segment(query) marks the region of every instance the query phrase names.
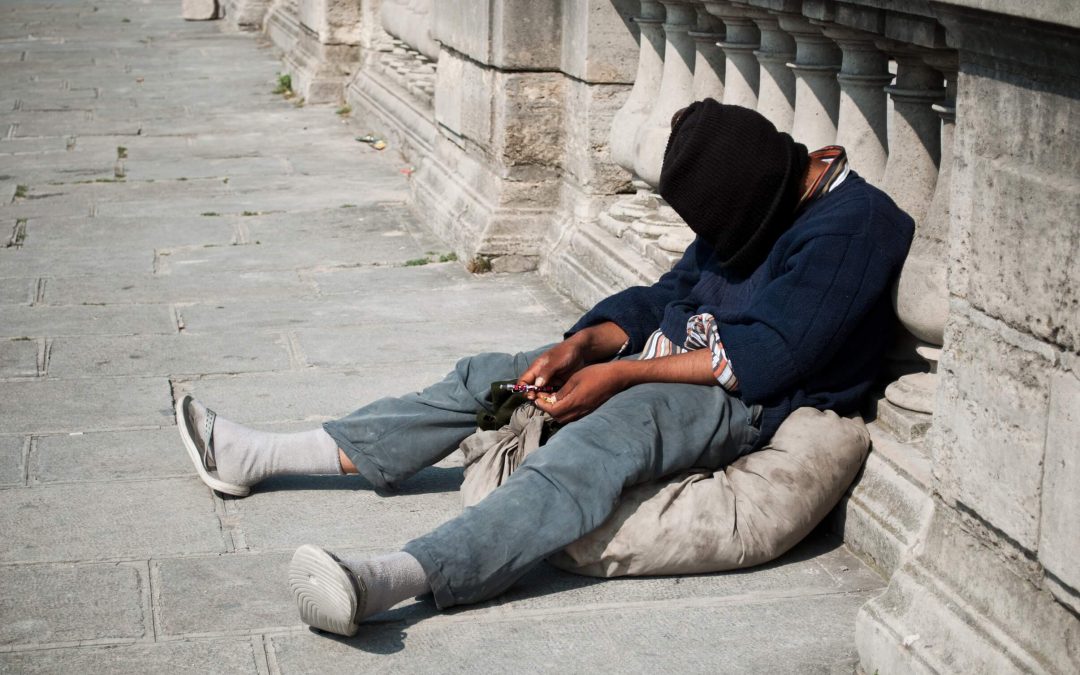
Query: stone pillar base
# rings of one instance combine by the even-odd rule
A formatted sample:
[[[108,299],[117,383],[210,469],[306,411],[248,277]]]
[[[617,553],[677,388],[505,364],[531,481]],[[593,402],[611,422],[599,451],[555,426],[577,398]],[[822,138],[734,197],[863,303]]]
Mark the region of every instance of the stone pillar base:
[[[359,61],[359,49],[358,45],[336,44],[323,44],[314,32],[301,25],[294,49],[286,54],[284,60],[285,67],[291,76],[294,91],[308,103],[338,103],[344,100],[344,92],[346,84],[355,71]]]
[[[1011,556],[993,541],[998,537],[978,521],[937,502],[918,555],[895,572],[885,593],[862,608],[856,620],[856,641],[864,673],[1018,673],[1077,672],[1080,668],[1080,653],[1074,647],[1080,643],[1080,622],[1054,599],[1034,564],[1022,557]],[[971,579],[982,579],[983,583],[973,584]]]
[[[920,444],[902,443],[894,439],[889,432],[881,427],[880,420],[867,424],[873,444],[864,468],[854,484],[847,498],[829,516],[832,527],[856,553],[887,578],[899,568],[919,542],[928,523],[932,508],[929,485],[931,480],[930,461]]]

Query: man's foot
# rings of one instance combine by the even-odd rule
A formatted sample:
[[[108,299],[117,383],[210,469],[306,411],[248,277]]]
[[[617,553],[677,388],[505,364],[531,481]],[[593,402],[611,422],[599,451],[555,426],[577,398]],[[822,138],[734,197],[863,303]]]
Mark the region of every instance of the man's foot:
[[[223,480],[218,471],[213,432],[217,419],[216,414],[189,396],[184,396],[176,405],[176,422],[184,445],[202,481],[213,490],[234,496],[243,497],[250,494],[250,486]]]
[[[364,614],[368,590],[361,580],[335,557],[321,548],[311,545],[303,545],[297,549],[290,564],[289,573],[289,585],[295,599],[303,622],[318,629],[345,636],[354,636],[358,630],[358,618]]]
[[[358,623],[369,616],[382,612],[409,598],[431,592],[422,566],[411,554],[400,552],[355,561],[343,560],[314,545],[303,545],[297,549],[291,561],[288,575],[290,588],[296,601],[303,622],[318,629],[346,636],[353,636],[358,631]]]

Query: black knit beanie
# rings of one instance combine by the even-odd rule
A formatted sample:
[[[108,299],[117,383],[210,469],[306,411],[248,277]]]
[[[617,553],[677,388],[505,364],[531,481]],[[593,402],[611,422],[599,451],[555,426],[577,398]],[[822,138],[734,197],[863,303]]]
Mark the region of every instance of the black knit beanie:
[[[687,223],[692,230],[716,249],[723,267],[747,274],[763,261],[779,236],[790,226],[800,195],[801,182],[808,163],[808,150],[786,133],[779,132],[771,122],[755,111],[738,106],[721,104],[711,98],[693,103],[676,119],[665,152],[659,184],[659,193]]]

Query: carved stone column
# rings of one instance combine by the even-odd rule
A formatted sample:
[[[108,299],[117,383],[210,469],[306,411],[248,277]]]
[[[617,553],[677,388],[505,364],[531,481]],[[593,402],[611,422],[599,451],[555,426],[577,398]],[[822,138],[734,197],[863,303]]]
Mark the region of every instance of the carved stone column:
[[[796,88],[795,75],[787,65],[796,57],[796,45],[792,36],[780,29],[778,20],[776,16],[762,12],[752,18],[760,32],[760,48],[754,53],[760,65],[760,79],[757,110],[771,121],[780,131],[788,132],[792,130],[795,111]]]
[[[718,43],[724,38],[724,27],[721,21],[707,12],[702,5],[696,8],[697,18],[696,29],[689,33],[695,44],[696,55],[693,73],[693,100],[711,98],[722,102],[724,94],[724,80],[726,64],[724,54]]]
[[[796,80],[795,116],[791,132],[796,141],[803,143],[811,150],[835,143],[839,105],[839,87],[836,77],[841,65],[841,52],[832,41],[822,34],[821,28],[800,17],[782,13],[779,17],[780,28],[793,35],[796,43],[796,60],[787,65],[793,70]]]
[[[734,6],[726,2],[706,2],[705,5],[708,12],[722,20],[726,28],[724,40],[720,44],[726,59],[724,103],[753,108],[757,108],[760,68],[754,52],[760,45],[758,28],[748,16],[746,8]]]
[[[916,221],[917,227],[922,227],[936,185],[940,152],[940,119],[930,106],[943,98],[942,76],[922,60],[926,50],[885,41],[878,41],[879,47],[892,54],[897,62],[897,75],[895,83],[885,89],[892,99],[894,110],[888,137],[889,155],[882,181],[884,190]]]
[[[663,23],[664,11],[663,5],[653,0],[641,0],[640,16],[634,18],[640,29],[640,47],[637,71],[632,90],[625,103],[616,114],[612,123],[609,145],[612,158],[618,165],[630,172],[634,172],[635,140],[638,131],[657,99],[662,77],[664,49]]]
[[[894,78],[888,69],[888,57],[875,46],[873,36],[862,32],[829,25],[823,27],[823,33],[838,44],[842,53],[841,71],[837,77],[840,88],[836,143],[845,147],[852,167],[865,179],[874,184],[880,184],[888,158],[887,122],[888,100],[884,88]]]
[[[663,25],[665,10],[660,2],[652,0],[641,0],[639,16],[634,19],[640,29],[639,57],[637,71],[632,90],[627,100],[614,117],[609,138],[609,147],[613,161],[633,175],[632,184],[636,191],[634,195],[622,198],[609,209],[608,215],[616,221],[611,226],[617,234],[629,223],[656,209],[656,200],[648,184],[635,173],[636,137],[639,130],[648,117],[658,98],[662,79],[665,44]]]
[[[929,105],[930,115],[920,108],[917,115],[920,122],[932,127],[935,122],[940,128],[940,160],[932,198],[924,215],[918,222],[916,235],[898,281],[896,305],[901,322],[920,342],[915,350],[931,364],[929,372],[906,375],[886,388],[886,396],[890,402],[912,411],[932,414],[938,381],[937,364],[944,337],[944,328],[949,309],[946,276],[948,262],[947,249],[955,109],[956,57],[954,53],[930,52],[923,55],[923,61],[946,75],[948,84],[944,100],[940,100],[941,90],[935,87],[929,90],[934,96],[921,100],[924,105],[935,99],[941,102]],[[929,83],[940,83],[939,75]]]
[[[693,67],[695,59],[694,41],[688,34],[697,22],[694,7],[685,1],[663,0],[665,19],[663,26],[665,37],[663,74],[659,92],[649,115],[638,130],[635,143],[634,169],[637,175],[654,187],[658,185],[663,156],[670,130],[670,120],[674,113],[691,102],[693,90]]]

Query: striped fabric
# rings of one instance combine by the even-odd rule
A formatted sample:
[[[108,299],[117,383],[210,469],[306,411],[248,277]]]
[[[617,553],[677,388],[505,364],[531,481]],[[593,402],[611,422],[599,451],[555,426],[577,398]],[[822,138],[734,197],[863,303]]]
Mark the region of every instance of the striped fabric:
[[[658,329],[649,337],[639,359],[648,359],[684,353],[696,349],[707,349],[711,351],[713,375],[720,385],[729,391],[738,391],[738,382],[720,339],[715,319],[711,314],[705,313],[690,317],[687,324],[687,337],[683,345],[676,345]]]

